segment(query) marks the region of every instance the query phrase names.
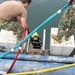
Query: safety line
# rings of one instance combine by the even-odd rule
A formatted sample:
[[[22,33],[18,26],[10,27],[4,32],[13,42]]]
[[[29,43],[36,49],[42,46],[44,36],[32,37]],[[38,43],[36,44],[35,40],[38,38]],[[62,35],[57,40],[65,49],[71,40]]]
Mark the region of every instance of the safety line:
[[[74,64],[70,64],[62,66],[61,66],[50,68],[39,70],[26,72],[14,73],[10,73],[5,75],[22,75],[35,74],[47,72],[54,71],[66,68],[75,66],[75,62]]]

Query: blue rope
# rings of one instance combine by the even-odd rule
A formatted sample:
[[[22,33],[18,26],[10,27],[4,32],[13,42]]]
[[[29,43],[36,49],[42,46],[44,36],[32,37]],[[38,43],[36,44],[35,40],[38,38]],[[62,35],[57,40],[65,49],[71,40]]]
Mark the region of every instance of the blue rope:
[[[70,2],[66,3],[63,7],[60,8],[62,9],[60,9],[55,13],[52,15],[41,24],[36,28],[28,35],[20,42],[17,44],[10,50],[6,52],[2,55],[0,55],[0,59],[8,54],[16,49],[21,45],[29,38],[31,38],[29,37],[42,27],[48,22],[58,15],[59,14],[60,14],[62,10],[66,9],[71,3],[72,2]]]

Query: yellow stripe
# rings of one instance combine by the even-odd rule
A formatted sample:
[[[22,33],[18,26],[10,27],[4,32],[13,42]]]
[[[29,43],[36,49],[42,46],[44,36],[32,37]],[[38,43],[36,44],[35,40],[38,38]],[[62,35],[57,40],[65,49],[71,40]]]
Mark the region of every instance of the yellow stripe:
[[[46,72],[58,70],[70,67],[75,66],[75,64],[67,64],[69,65],[59,66],[57,67],[44,69],[36,71],[25,72],[15,73],[11,73],[5,75],[23,75],[30,74],[34,74]]]
[[[37,32],[35,32],[32,36],[32,37],[37,36],[39,36]]]

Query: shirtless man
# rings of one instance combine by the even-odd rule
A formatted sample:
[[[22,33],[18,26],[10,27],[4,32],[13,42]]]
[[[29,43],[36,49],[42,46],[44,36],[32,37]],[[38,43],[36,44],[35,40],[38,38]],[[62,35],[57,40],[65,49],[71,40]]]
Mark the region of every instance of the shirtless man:
[[[27,22],[26,23],[27,13],[26,8],[28,7],[31,2],[31,0],[21,0],[19,1],[6,1],[0,4],[0,29],[5,29],[9,31],[11,31],[9,30],[13,31],[17,33],[17,37],[19,41],[20,40],[22,33],[22,32],[24,29],[29,30],[29,28]]]

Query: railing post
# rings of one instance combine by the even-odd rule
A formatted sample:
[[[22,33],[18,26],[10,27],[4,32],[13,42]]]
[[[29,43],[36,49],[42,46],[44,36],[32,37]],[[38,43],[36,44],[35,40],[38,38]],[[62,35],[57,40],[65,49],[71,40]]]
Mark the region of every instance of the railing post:
[[[46,36],[46,29],[44,29],[43,32],[43,40],[42,49],[44,55],[45,46]]]

